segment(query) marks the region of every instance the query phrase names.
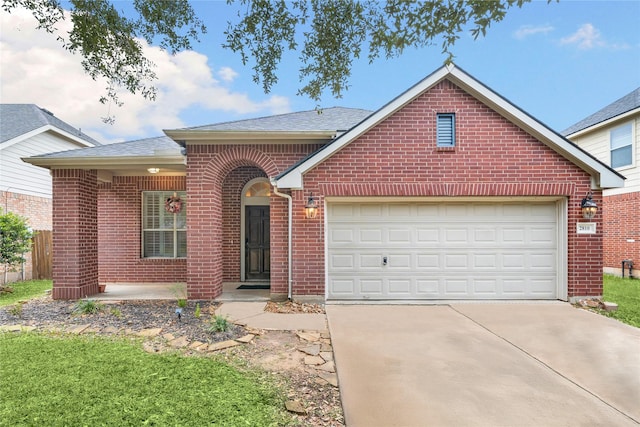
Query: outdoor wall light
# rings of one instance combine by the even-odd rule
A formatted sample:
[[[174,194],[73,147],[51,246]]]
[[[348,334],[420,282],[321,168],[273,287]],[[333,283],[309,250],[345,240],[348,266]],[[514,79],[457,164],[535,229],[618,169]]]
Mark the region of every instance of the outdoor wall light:
[[[315,218],[317,215],[318,211],[318,207],[316,202],[311,193],[306,204],[305,205],[305,212],[306,218],[311,219]]]
[[[154,174],[158,173],[160,169],[159,168],[155,168],[151,167],[153,168],[148,168],[147,171],[152,174]]]
[[[582,199],[581,203],[581,207],[583,218],[588,219],[592,219],[595,215],[598,209],[597,205],[592,199],[592,192],[589,192],[586,197]]]

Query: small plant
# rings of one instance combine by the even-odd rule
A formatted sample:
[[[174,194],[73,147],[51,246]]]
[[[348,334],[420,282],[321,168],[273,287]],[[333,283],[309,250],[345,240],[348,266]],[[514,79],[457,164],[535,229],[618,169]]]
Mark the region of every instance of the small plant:
[[[199,303],[196,303],[195,311],[194,314],[195,318],[200,318],[201,314],[201,309]]]
[[[8,311],[10,315],[21,318],[22,317],[23,307],[23,303],[19,302],[15,304],[11,306],[11,307]]]
[[[216,315],[213,319],[210,326],[209,327],[209,332],[213,333],[224,332],[228,331],[228,330],[230,326],[227,317],[219,316],[221,315]]]
[[[178,299],[177,304],[179,308],[185,308],[187,305],[187,300],[185,299]]]
[[[104,305],[95,300],[91,299],[87,299],[83,300],[79,300],[74,309],[74,314],[85,315],[99,313],[104,309]]]
[[[115,307],[110,309],[110,314],[119,319],[122,318],[122,311]]]

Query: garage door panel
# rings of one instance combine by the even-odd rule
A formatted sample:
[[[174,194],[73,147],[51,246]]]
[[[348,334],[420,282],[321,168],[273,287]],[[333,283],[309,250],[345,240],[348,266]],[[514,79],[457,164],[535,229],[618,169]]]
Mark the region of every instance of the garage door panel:
[[[519,203],[384,203],[380,204],[356,203],[338,208],[339,203],[328,205],[328,298],[345,299],[490,299],[555,298],[557,285],[558,229],[556,222],[557,208],[555,203]]]

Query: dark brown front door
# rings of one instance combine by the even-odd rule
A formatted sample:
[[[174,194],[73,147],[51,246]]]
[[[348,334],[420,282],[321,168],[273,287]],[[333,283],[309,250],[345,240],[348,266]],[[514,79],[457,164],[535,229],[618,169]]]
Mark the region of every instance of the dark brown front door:
[[[245,219],[246,227],[245,234],[245,274],[246,280],[268,280],[270,277],[270,218],[268,206],[246,206]]]

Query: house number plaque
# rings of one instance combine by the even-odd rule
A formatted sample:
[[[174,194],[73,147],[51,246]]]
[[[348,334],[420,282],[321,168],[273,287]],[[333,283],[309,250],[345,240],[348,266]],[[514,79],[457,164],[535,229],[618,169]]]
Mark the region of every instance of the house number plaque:
[[[577,225],[577,234],[595,234],[596,232],[596,223],[590,222],[591,223],[582,222],[578,222]]]

